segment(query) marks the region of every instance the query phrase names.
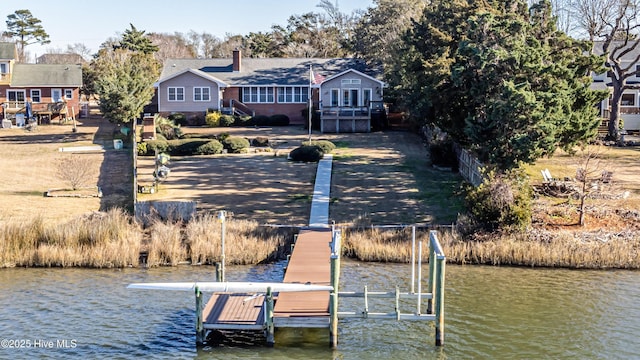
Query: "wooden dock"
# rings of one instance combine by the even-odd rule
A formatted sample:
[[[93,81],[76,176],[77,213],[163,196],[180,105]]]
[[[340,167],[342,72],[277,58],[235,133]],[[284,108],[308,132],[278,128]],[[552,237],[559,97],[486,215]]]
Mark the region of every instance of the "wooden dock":
[[[283,281],[285,283],[308,283],[316,285],[330,285],[331,278],[330,273],[330,255],[331,229],[321,230],[302,230],[299,234],[289,261]],[[327,328],[329,324],[329,291],[316,291],[303,293],[291,292],[278,294],[274,310],[274,327],[302,327],[309,328],[314,327]]]
[[[202,311],[202,326],[201,331],[212,330],[264,330],[267,325],[267,316],[265,303],[269,296],[250,294],[226,293],[214,293]],[[330,229],[320,230],[302,230],[298,237],[284,276],[283,282],[297,284],[330,285],[330,243],[333,235]],[[330,297],[330,291],[310,291],[306,292],[287,292],[274,294],[273,299],[275,304],[272,316],[274,328],[285,327],[312,328],[328,328],[330,321],[329,303]]]

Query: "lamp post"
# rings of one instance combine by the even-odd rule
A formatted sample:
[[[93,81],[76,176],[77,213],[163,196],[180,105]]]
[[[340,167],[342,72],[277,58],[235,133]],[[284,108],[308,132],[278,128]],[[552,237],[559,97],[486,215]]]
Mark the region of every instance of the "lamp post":
[[[221,272],[220,281],[223,282],[225,281],[225,229],[226,211],[222,210],[221,210],[218,215],[218,219],[220,220],[221,224]]]

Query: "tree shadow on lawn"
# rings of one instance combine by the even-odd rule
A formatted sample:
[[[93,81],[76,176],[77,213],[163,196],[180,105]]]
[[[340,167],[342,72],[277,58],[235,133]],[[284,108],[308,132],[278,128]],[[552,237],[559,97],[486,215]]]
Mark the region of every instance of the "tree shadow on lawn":
[[[169,166],[171,172],[167,180],[161,183],[158,194],[146,195],[138,200],[197,201],[198,212],[207,211],[215,212],[222,210],[230,211],[235,219],[250,219],[265,223],[307,226],[311,202],[309,197],[303,195],[312,194],[317,165],[313,163],[307,164],[288,161],[283,157],[264,155],[228,155],[224,156],[196,156],[173,158]]]
[[[415,223],[438,224],[449,224],[454,221],[459,211],[454,192],[460,187],[461,179],[459,175],[452,173],[442,173],[431,168],[427,163],[427,158],[420,161],[392,158],[381,159],[367,156],[350,156],[346,158],[338,158],[333,165],[330,213],[330,218],[338,223],[349,223],[355,220],[369,222],[373,224],[410,224]]]

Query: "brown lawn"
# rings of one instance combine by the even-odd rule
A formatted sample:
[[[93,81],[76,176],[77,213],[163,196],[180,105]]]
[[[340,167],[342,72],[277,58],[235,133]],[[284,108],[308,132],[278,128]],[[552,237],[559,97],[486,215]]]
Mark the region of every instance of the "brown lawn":
[[[0,129],[0,219],[41,216],[50,220],[60,220],[126,203],[127,197],[131,195],[132,183],[126,174],[131,167],[127,150],[113,150],[112,139],[114,127],[103,119],[80,119],[75,133],[70,125],[40,126],[34,133],[20,129]],[[330,213],[330,219],[338,223],[382,224],[415,223],[448,224],[454,222],[461,207],[454,194],[460,189],[461,178],[457,175],[433,169],[429,164],[424,144],[418,136],[407,132],[381,132],[362,134],[319,134],[315,131],[312,139],[329,139],[339,146],[334,152]],[[290,162],[285,158],[289,151],[308,138],[308,133],[300,127],[291,126],[282,128],[183,128],[185,132],[229,133],[250,138],[267,136],[275,148],[272,152],[172,158],[169,166],[172,172],[157,194],[139,194],[139,200],[194,200],[201,211],[228,210],[237,218],[255,219],[262,223],[303,225],[307,223],[315,175],[316,165]],[[640,182],[637,175],[640,171],[640,148],[610,148],[607,169],[614,172],[614,182],[620,191],[630,191],[627,199],[590,201],[588,223],[591,228],[618,229],[640,221],[628,218],[640,207]],[[59,147],[104,144],[106,152],[73,155],[90,158],[94,173],[88,185],[102,187],[104,198],[49,198],[42,195],[48,189],[68,186],[56,174],[56,165],[60,158],[70,154],[58,152]],[[556,227],[575,227],[575,201],[541,197],[537,203],[536,219]],[[533,183],[541,183],[540,169],[548,168],[555,177],[574,177],[576,160],[567,154],[560,153],[552,158],[541,160],[529,170]],[[138,165],[139,184],[150,183],[154,160],[140,157]],[[619,215],[628,210],[631,214]]]

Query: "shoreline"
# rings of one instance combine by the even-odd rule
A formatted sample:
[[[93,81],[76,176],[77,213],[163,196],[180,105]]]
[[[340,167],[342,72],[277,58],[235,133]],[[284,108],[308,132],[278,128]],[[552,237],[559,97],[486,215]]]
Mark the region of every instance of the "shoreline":
[[[0,268],[29,267],[121,268],[190,265],[214,265],[220,258],[220,224],[213,215],[200,216],[188,223],[153,221],[145,230],[124,212],[116,209],[105,213],[96,213],[61,224],[48,224],[37,218],[24,221],[6,221],[0,224]],[[607,270],[611,269],[640,270],[640,239],[634,230],[607,233],[601,230],[579,237],[569,232],[534,230],[518,235],[487,235],[471,240],[464,240],[451,229],[437,233],[450,264]],[[226,222],[226,264],[252,265],[285,259],[293,240],[295,228],[261,226],[256,221],[233,220]],[[409,227],[385,230],[366,228],[344,230],[343,256],[359,261],[403,263],[410,263],[411,232]],[[428,241],[428,231],[420,230],[416,232],[416,240]],[[423,262],[428,262],[428,257],[423,255]]]

